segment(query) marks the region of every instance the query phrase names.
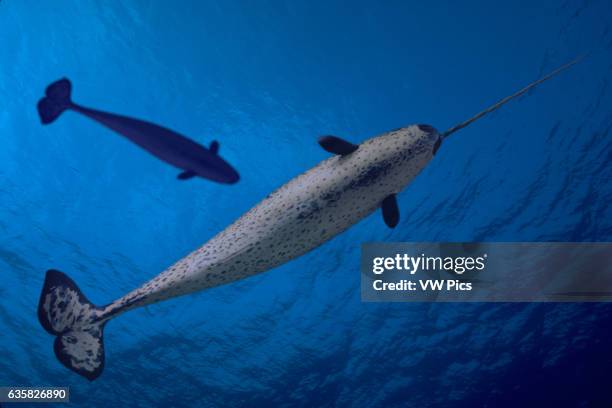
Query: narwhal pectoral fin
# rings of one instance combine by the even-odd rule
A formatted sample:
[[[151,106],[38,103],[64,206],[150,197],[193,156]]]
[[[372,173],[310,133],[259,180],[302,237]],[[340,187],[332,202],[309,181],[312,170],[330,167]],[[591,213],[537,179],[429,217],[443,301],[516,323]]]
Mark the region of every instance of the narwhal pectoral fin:
[[[210,152],[214,154],[218,154],[219,149],[220,145],[218,141],[214,140],[216,141],[212,141],[209,147]]]
[[[188,170],[186,170],[178,175],[177,178],[177,179],[182,180],[187,180],[192,178],[196,176],[196,173],[192,171]]]
[[[386,225],[390,228],[394,228],[398,224],[400,216],[396,196],[395,194],[391,194],[384,199],[381,205],[382,212],[384,221]]]
[[[345,140],[335,136],[323,136],[318,139],[319,145],[325,150],[331,153],[338,155],[344,156],[349,154],[357,150],[359,146],[349,142]]]

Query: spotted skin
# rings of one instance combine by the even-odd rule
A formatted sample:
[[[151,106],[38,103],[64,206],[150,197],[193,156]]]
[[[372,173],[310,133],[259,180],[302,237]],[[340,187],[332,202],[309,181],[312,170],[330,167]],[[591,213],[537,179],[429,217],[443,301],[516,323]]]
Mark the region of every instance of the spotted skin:
[[[439,141],[439,134],[433,127],[426,125],[413,125],[372,138],[362,143],[357,150],[347,156],[333,156],[285,184],[201,247],[182,259],[141,287],[109,305],[100,313],[99,320],[104,321],[128,310],[178,296],[225,284],[266,271],[296,258],[317,247],[350,227],[379,208],[385,198],[402,190],[425,166],[433,157],[434,148]]]
[[[393,131],[365,141],[353,152],[328,158],[312,169],[289,181],[201,247],[176,263],[146,284],[103,308],[99,308],[89,302],[74,282],[62,271],[48,270],[39,301],[38,315],[41,325],[51,334],[55,336],[54,351],[59,361],[68,368],[89,380],[93,380],[100,376],[105,365],[103,331],[107,321],[131,309],[238,280],[273,268],[300,256],[324,243],[378,209],[386,198],[399,192],[415,177],[432,158],[441,136],[434,129],[425,125],[417,125]]]

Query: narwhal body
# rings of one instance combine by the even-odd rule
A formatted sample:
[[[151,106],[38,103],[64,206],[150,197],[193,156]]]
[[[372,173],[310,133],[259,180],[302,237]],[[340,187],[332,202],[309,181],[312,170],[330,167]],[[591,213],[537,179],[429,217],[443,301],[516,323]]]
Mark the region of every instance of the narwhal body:
[[[89,302],[71,279],[61,272],[53,270],[48,271],[40,300],[38,312],[40,322],[47,331],[56,336],[54,349],[57,357],[67,367],[91,380],[99,376],[104,366],[103,328],[107,321],[128,310],[185,294],[228,283],[268,270],[296,258],[313,249],[347,229],[381,207],[386,225],[393,227],[398,223],[399,215],[395,195],[408,185],[431,160],[445,137],[535,86],[576,62],[572,62],[462,123],[441,134],[429,125],[413,125],[380,135],[355,145],[333,136],[322,137],[319,142],[324,149],[336,154],[282,186],[201,247],[176,263],[146,284],[105,307],[99,308]]]
[[[345,156],[337,155],[323,161],[315,167],[293,179],[271,194],[203,246],[184,258],[143,286],[107,307],[100,316],[105,316],[179,295],[231,282],[275,267],[300,256],[342,232],[379,208],[385,199],[394,195],[409,183],[432,158],[434,147],[440,136],[432,127],[420,125],[401,129],[364,141],[355,152]]]

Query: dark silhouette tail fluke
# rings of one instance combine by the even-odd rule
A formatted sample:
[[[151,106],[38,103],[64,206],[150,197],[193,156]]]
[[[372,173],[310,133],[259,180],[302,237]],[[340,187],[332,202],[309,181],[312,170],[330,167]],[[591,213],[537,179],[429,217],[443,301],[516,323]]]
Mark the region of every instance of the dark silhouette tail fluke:
[[[51,84],[46,88],[45,95],[38,103],[37,108],[42,123],[47,124],[51,123],[67,109],[71,106],[71,83],[67,78],[63,78]]]
[[[38,307],[38,317],[41,324],[46,331],[55,336],[54,349],[57,358],[65,366],[91,381],[95,379],[102,373],[104,365],[104,352],[103,335],[104,321],[100,322],[97,318],[100,310],[87,299],[73,281],[65,274],[56,270],[49,270],[47,272]]]

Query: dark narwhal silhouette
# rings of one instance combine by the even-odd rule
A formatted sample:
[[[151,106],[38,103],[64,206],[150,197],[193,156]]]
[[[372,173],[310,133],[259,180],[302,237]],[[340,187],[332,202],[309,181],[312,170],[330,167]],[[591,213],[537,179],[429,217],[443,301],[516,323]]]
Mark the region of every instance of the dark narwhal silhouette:
[[[39,101],[37,107],[43,125],[51,123],[65,110],[70,109],[86,116],[117,132],[163,161],[183,170],[176,178],[184,180],[197,176],[221,183],[233,184],[239,180],[239,175],[236,170],[218,155],[219,143],[214,140],[208,149],[201,145],[171,130],[152,123],[128,117],[91,109],[75,104],[71,99],[71,83],[66,77],[49,85],[45,92],[45,96]]]

